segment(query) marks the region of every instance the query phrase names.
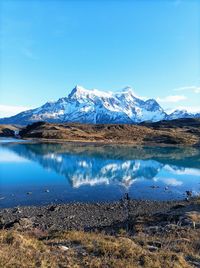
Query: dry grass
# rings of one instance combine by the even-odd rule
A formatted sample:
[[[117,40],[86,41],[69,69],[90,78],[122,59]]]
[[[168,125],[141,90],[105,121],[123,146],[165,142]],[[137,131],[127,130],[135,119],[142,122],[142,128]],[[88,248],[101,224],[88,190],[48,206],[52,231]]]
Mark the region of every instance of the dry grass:
[[[15,231],[1,231],[0,236],[0,267],[3,268],[13,267],[20,268],[42,267],[43,268],[50,267],[54,268],[55,267],[60,267],[59,264],[64,263],[69,264],[62,267],[76,267],[73,262],[73,259],[70,259],[70,253],[69,256],[65,256],[64,252],[58,252],[51,247],[46,245],[43,241],[41,241],[36,237],[32,234],[22,233]]]
[[[19,128],[13,125],[0,125],[0,136],[5,136],[3,137],[9,136],[7,137],[12,136],[14,135],[14,131],[19,130]]]
[[[163,267],[180,268],[194,267],[195,263],[200,263],[200,243],[199,239],[200,235],[200,230],[189,227],[176,227],[180,229],[168,231],[151,235],[143,232],[130,236],[123,231],[119,234],[114,236],[107,235],[99,232],[84,232],[78,231],[58,232],[50,234],[46,234],[35,230],[27,232],[11,231],[2,230],[0,233],[0,267],[4,268],[15,267],[71,267],[76,268],[80,267],[97,268],[105,267],[118,268],[132,268],[136,267],[157,268]]]
[[[144,144],[169,144],[167,145],[185,144],[189,145],[198,144],[200,140],[200,134],[199,129],[200,121],[197,119],[188,119],[183,126],[178,124],[179,120],[175,121],[173,127],[166,127],[166,125],[161,122],[157,125],[150,124],[146,126],[142,125],[104,124],[95,124],[97,125],[89,124],[53,124],[41,122],[30,125],[23,129],[20,133],[21,136],[25,138],[36,138],[50,140],[55,140],[87,142],[115,143]]]
[[[30,230],[24,229],[0,230],[0,268],[29,268],[33,267],[52,268],[114,268],[185,268],[200,267],[200,238],[199,197],[188,204],[188,206],[173,210],[171,210],[171,215],[175,216],[180,215],[182,219],[189,220],[188,224],[170,223],[160,216],[158,220],[156,214],[151,217],[146,217],[143,222],[139,216],[140,221],[135,221],[134,233],[128,233],[123,229],[113,235],[109,235],[104,232],[96,231],[97,232],[71,231],[52,231],[50,232],[35,228]],[[196,221],[195,229],[190,222]]]

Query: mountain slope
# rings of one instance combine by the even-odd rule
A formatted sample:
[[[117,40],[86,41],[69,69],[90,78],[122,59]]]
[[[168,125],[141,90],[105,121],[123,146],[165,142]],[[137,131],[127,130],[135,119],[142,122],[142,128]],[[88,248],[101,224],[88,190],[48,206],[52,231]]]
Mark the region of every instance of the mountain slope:
[[[100,124],[130,124],[134,123],[137,124],[145,121],[156,122],[162,120],[168,120],[180,118],[195,118],[200,117],[200,113],[196,115],[182,111],[177,110],[170,115],[166,114],[162,107],[153,99],[149,99],[145,101],[135,96],[133,90],[129,87],[127,87],[120,92],[112,93],[114,92],[104,92],[96,89],[90,90],[84,88],[80,86],[76,86],[67,97],[60,98],[58,101],[52,102],[48,102],[41,107],[23,112],[11,117],[0,119],[0,124],[19,124],[24,125],[40,121],[44,121],[52,123],[77,123]]]
[[[188,118],[200,118],[200,113],[192,114],[194,113],[188,113],[187,110],[176,110],[173,112],[169,115],[168,115],[166,119],[171,120],[175,119]]]

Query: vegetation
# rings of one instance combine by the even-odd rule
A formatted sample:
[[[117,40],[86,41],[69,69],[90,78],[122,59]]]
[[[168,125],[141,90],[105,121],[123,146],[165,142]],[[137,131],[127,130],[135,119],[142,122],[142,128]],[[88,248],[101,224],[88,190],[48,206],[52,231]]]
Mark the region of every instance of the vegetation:
[[[76,142],[90,142],[113,143],[129,144],[148,145],[154,144],[181,145],[200,145],[200,132],[199,128],[200,124],[200,119],[193,119],[180,119],[169,121],[162,121],[155,123],[143,123],[139,125],[117,124],[71,124],[63,123],[59,124],[40,122],[34,123],[24,128],[20,131],[20,136],[24,138],[37,138],[45,140],[73,141]]]
[[[163,232],[147,233],[143,230],[137,231],[132,235],[121,229],[116,235],[109,235],[102,232],[67,231],[59,232],[48,232],[40,230],[36,228],[31,230],[22,231],[16,230],[0,230],[0,267],[4,268],[15,267],[40,267],[44,268],[49,267],[78,267],[99,268],[104,267],[119,268],[124,267],[128,268],[141,267],[152,268],[167,267],[176,268],[199,267],[200,259],[199,253],[200,251],[200,228],[175,226],[177,228],[165,229]]]

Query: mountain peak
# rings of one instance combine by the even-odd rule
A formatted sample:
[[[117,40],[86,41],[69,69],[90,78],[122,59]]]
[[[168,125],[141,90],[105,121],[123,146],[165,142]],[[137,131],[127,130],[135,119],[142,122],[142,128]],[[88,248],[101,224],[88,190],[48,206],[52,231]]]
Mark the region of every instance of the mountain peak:
[[[76,85],[75,87],[68,96],[71,99],[92,99],[106,97],[111,97],[112,95],[112,93],[111,92],[107,92],[101,91],[97,89],[87,89],[79,85]]]
[[[71,98],[76,95],[80,94],[86,90],[85,88],[79,85],[77,85],[72,89],[71,93],[67,96],[70,98]]]
[[[0,123],[24,124],[28,124],[39,121],[54,122],[65,122],[92,123],[90,124],[99,123],[104,124],[108,123],[117,124],[124,124],[139,123],[145,121],[149,121],[156,122],[164,119],[169,120],[177,118],[196,117],[200,114],[195,115],[186,113],[185,111],[176,111],[168,116],[155,99],[150,99],[145,101],[136,95],[131,86],[127,86],[119,92],[103,91],[96,89],[87,89],[80,85],[76,85],[68,96],[60,99],[54,102],[48,102],[42,106],[35,109],[29,110],[8,118],[0,120]]]
[[[79,85],[76,85],[74,89],[78,92],[85,91],[86,90],[83,86]]]
[[[133,95],[134,92],[132,87],[131,86],[127,86],[123,88],[122,91],[123,92],[132,93]]]

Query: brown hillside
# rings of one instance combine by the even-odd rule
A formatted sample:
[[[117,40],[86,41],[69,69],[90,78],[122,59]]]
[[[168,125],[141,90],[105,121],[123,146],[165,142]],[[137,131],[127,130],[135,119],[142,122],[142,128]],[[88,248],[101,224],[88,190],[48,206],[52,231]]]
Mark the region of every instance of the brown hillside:
[[[156,144],[179,145],[200,145],[200,119],[189,119],[185,120],[162,121],[155,123],[148,123],[141,125],[113,124],[100,124],[94,125],[90,124],[69,124],[65,123],[61,124],[55,124],[42,122],[38,122],[28,126],[21,131],[20,134],[23,138],[36,138],[48,140],[72,141],[87,142],[119,143],[126,143],[140,145]]]

